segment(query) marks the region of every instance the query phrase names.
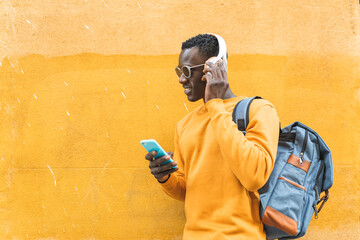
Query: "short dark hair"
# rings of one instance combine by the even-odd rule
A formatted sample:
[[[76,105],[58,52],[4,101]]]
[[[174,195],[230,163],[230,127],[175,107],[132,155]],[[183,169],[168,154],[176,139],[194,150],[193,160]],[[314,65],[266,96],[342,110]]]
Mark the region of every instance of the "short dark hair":
[[[203,57],[208,58],[215,56],[217,56],[219,51],[219,46],[217,38],[215,36],[208,34],[200,34],[196,36],[189,39],[182,43],[182,50],[188,49],[190,48],[197,47],[199,51],[199,52]]]

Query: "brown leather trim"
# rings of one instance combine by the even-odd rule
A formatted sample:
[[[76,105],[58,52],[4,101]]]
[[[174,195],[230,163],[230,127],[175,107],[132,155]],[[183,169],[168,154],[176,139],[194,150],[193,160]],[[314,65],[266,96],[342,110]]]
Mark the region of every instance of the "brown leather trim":
[[[262,220],[263,223],[269,226],[274,227],[288,234],[293,236],[297,235],[297,221],[272,208],[268,206],[267,206],[263,217]]]
[[[300,157],[296,156],[297,155],[292,154],[289,158],[287,162],[288,163],[294,165],[294,166],[303,170],[307,173],[311,163],[310,162],[303,159],[303,162],[301,166],[300,163]]]
[[[278,179],[280,179],[284,180],[293,185],[304,190],[306,193],[306,188],[305,187],[298,184],[286,178],[282,177],[278,177]]]

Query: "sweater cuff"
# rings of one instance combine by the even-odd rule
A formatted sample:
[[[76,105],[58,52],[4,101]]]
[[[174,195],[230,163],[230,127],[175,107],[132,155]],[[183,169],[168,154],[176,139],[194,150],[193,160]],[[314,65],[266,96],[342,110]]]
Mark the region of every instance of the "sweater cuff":
[[[174,174],[170,174],[169,178],[164,182],[159,182],[158,180],[158,182],[161,186],[162,187],[166,189],[171,188],[171,186],[175,185],[174,184],[175,178],[176,177],[172,175]]]
[[[169,179],[171,175],[172,174],[168,174],[168,176],[166,180],[162,182],[158,180],[158,182],[164,184],[162,183],[166,183]]]

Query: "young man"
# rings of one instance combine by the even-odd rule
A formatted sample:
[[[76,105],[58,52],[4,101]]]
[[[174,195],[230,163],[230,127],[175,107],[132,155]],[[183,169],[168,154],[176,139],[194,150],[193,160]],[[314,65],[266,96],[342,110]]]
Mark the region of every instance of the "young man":
[[[279,120],[276,112],[272,104],[264,100],[255,100],[252,104],[250,110],[250,120],[245,137],[238,129],[236,125],[232,120],[232,112],[237,102],[246,97],[236,97],[230,90],[226,71],[221,61],[216,64],[206,61],[213,56],[217,56],[219,49],[217,38],[208,34],[202,34],[189,39],[182,44],[182,50],[179,57],[179,64],[176,69],[180,82],[189,101],[193,102],[203,98],[204,104],[186,115],[177,125],[175,136],[175,147],[174,162],[163,165],[161,163],[168,160],[173,154],[169,152],[167,156],[154,160],[155,152],[150,152],[145,157],[149,162],[151,172],[159,182],[165,193],[174,198],[185,202],[186,221],[183,239],[217,239],[266,239],[259,213],[259,197],[257,190],[265,184],[272,171],[276,155],[279,130]],[[204,64],[207,65],[204,71]]]

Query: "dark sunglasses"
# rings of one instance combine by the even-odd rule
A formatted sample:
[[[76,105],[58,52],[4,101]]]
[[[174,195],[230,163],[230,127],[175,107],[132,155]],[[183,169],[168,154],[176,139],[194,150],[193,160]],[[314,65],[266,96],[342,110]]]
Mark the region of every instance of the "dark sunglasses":
[[[204,64],[199,64],[201,65],[191,66],[183,66],[180,68],[179,66],[175,68],[175,71],[178,77],[180,78],[183,73],[186,78],[190,78],[191,76],[191,69],[194,68],[206,65]]]

